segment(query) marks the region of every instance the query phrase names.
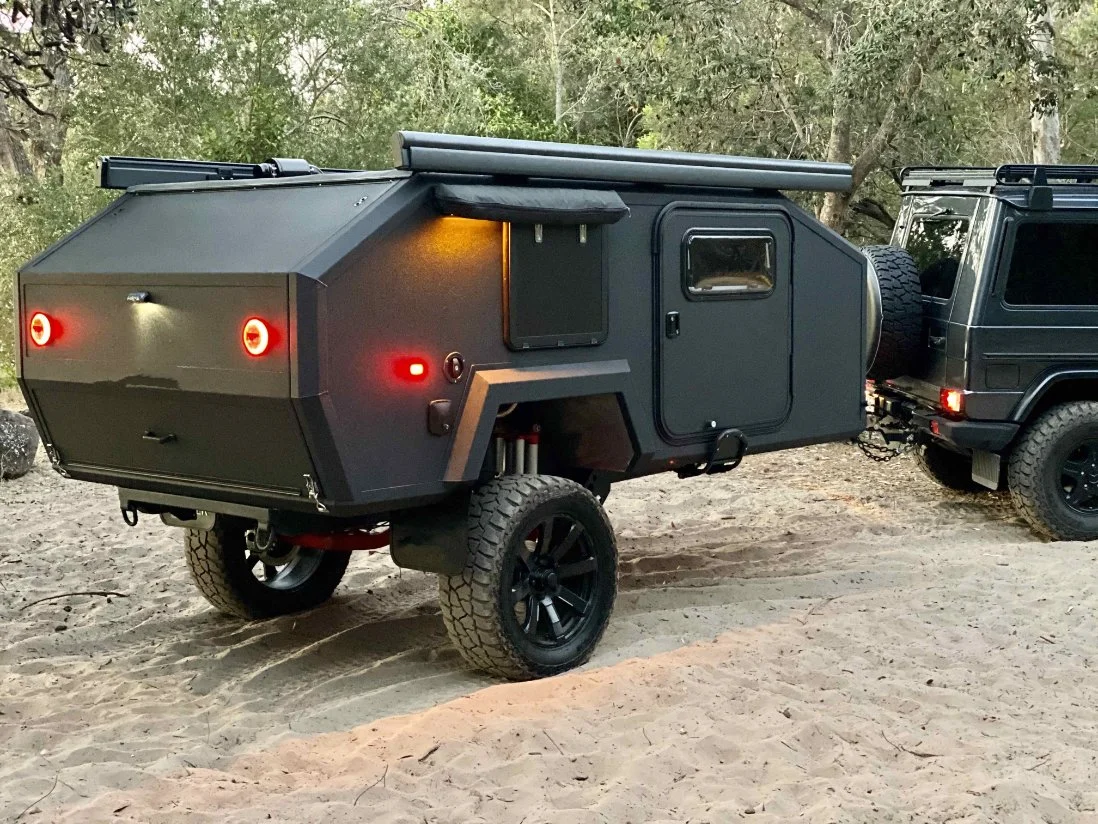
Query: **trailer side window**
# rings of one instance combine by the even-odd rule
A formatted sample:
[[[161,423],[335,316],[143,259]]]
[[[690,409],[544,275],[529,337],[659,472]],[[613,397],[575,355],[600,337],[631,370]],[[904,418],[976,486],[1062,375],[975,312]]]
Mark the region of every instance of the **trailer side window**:
[[[509,347],[516,350],[598,345],[604,341],[608,332],[608,281],[604,247],[605,233],[603,225],[536,225],[515,223],[505,225],[506,256],[504,301],[506,341]]]
[[[726,232],[720,233],[710,230],[696,230],[688,233],[684,241],[684,261],[683,272],[685,292],[692,299],[702,299],[740,297],[763,297],[773,292],[775,281],[775,242],[771,234]]]
[[[1078,222],[1027,222],[1018,226],[1006,285],[1005,302],[1012,305],[1051,306],[1098,306],[1098,279],[1095,275],[1093,260],[1098,244],[1098,223]]]

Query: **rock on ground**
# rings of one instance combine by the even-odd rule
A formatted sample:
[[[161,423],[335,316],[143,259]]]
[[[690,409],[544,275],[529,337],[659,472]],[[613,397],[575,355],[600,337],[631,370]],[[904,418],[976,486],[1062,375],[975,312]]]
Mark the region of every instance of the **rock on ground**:
[[[0,478],[5,480],[18,478],[26,474],[33,466],[40,439],[33,421],[28,417],[16,412],[0,409]]]

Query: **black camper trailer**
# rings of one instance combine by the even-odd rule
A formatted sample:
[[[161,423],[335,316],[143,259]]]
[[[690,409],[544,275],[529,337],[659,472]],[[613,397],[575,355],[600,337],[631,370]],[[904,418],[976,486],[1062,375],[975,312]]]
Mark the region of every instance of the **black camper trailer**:
[[[779,192],[850,189],[851,168],[837,165],[403,132],[396,136],[396,169],[378,172],[323,171],[299,160],[273,160],[259,165],[121,158],[101,159],[101,185],[127,190],[105,210],[29,263],[18,275],[20,382],[55,468],[69,478],[116,485],[127,521],[144,512],[186,529],[187,558],[202,593],[221,611],[252,619],[312,607],[332,595],[352,550],[388,546],[397,565],[439,573],[443,612],[450,635],[471,664],[508,677],[551,674],[586,661],[606,625],[615,595],[615,539],[600,504],[616,481],[669,470],[686,477],[731,470],[744,454],[852,438],[865,426],[864,381],[880,325],[879,302],[863,254]]]

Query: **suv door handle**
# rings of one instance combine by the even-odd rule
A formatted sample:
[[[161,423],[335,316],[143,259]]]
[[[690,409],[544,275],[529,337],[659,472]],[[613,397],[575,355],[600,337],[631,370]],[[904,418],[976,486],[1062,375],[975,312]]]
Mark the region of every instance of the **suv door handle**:
[[[151,431],[147,431],[141,436],[144,441],[152,442],[163,445],[170,443],[176,440],[176,436],[174,434],[170,433],[160,436]]]

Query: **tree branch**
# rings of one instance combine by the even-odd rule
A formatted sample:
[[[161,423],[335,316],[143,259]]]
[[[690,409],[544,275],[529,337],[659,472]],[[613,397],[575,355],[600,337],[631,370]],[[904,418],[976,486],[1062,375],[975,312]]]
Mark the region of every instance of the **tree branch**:
[[[832,31],[832,26],[822,14],[817,10],[808,6],[803,0],[777,0],[782,4],[800,13],[823,31],[828,32]]]

